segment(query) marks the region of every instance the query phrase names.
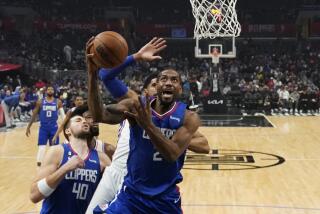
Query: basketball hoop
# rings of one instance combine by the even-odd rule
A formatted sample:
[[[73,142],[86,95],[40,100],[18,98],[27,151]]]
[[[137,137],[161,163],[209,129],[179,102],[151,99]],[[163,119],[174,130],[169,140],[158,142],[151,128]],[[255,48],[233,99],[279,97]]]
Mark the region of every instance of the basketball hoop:
[[[235,7],[237,0],[190,0],[192,6],[192,10],[195,20],[194,37],[196,38],[203,39],[208,38],[213,39],[217,37],[238,37],[241,31],[241,27],[238,21]]]
[[[215,64],[219,64],[219,58],[235,58],[236,54],[235,37],[239,36],[241,31],[241,27],[237,19],[237,15],[235,7],[237,0],[190,0],[192,7],[192,12],[195,19],[194,36],[196,41],[195,52],[195,57],[200,58],[212,58],[212,62]],[[231,39],[231,43],[232,50],[227,52],[222,52],[222,49],[216,53],[210,50],[206,53],[202,52],[199,45],[199,41],[202,40],[209,39],[213,40],[216,38]],[[212,45],[219,45],[213,42]]]

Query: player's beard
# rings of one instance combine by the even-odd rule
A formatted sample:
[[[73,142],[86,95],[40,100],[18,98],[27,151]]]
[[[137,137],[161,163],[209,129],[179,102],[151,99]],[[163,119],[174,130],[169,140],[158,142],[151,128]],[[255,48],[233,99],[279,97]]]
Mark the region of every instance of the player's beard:
[[[172,99],[171,101],[167,101],[160,99],[158,100],[160,100],[160,104],[165,107],[167,108],[171,107],[171,106],[174,102],[176,100]]]
[[[82,131],[78,133],[73,133],[73,136],[76,138],[85,140],[89,138],[90,136],[91,138],[91,134],[88,130],[88,132],[84,131]]]

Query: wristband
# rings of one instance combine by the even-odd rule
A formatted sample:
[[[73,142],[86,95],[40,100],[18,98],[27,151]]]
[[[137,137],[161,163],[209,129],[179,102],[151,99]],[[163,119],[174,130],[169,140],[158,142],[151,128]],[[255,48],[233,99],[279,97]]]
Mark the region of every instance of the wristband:
[[[39,191],[43,196],[47,197],[49,196],[53,193],[55,189],[52,189],[47,183],[45,178],[41,179],[41,180],[37,182],[37,184]]]
[[[117,79],[113,79],[109,80],[104,80],[103,82],[105,86],[112,96],[116,99],[121,97],[127,94],[128,90],[127,86],[121,81]]]
[[[102,81],[108,79],[113,79],[117,76],[127,67],[135,63],[135,61],[133,55],[131,55],[127,57],[124,63],[117,67],[111,69],[101,68],[99,71],[99,76]]]

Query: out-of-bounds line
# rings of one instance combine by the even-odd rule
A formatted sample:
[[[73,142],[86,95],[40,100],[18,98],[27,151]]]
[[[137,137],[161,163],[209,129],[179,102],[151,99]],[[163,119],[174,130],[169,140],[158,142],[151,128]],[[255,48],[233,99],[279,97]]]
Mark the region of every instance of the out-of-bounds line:
[[[201,119],[201,121],[208,122],[214,121],[215,122],[232,122],[239,121],[243,120],[243,117],[242,117],[238,119],[220,119],[222,120],[216,119],[207,120],[205,119]]]
[[[286,209],[301,210],[316,211],[320,211],[320,208],[304,207],[293,207],[281,205],[266,205],[260,204],[262,205],[257,205],[251,204],[253,205],[247,204],[182,204],[182,206],[187,207],[230,207],[255,208],[262,208],[281,209]]]
[[[277,126],[264,114],[261,115],[274,127],[271,128],[277,128]]]

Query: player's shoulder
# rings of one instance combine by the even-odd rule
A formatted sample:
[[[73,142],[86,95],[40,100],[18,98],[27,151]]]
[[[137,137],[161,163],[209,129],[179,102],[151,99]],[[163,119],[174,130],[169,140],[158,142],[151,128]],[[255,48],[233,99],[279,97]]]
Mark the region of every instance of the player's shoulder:
[[[199,116],[197,112],[187,109],[186,109],[185,113],[187,117],[198,117],[199,119]]]
[[[64,152],[64,148],[62,144],[60,144],[56,145],[50,146],[48,152],[56,154],[59,154]]]
[[[190,110],[186,110],[185,113],[184,124],[193,124],[195,126],[200,126],[200,124],[201,124],[199,115],[195,112]]]
[[[49,162],[56,162],[57,164],[61,164],[60,163],[63,157],[64,151],[64,149],[62,145],[60,144],[58,145],[50,146],[48,150],[46,155],[49,160],[52,160]]]

